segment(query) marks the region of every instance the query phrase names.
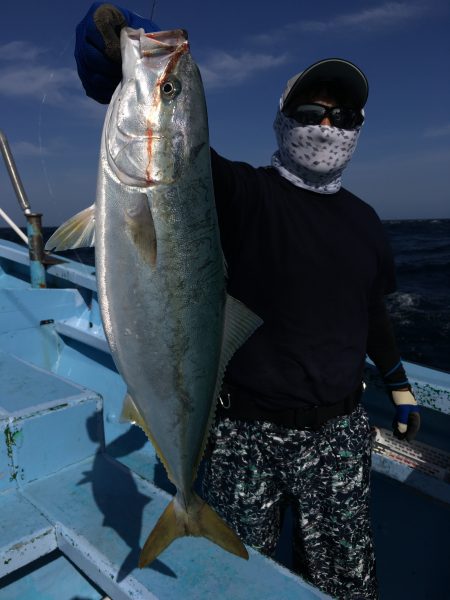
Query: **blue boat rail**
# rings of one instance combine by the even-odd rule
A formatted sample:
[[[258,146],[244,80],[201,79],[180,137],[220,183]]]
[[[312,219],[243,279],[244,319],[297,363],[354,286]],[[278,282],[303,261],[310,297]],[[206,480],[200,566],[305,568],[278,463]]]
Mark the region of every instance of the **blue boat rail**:
[[[0,215],[12,228],[24,242],[28,245],[30,261],[30,278],[32,287],[37,288],[46,288],[45,269],[46,260],[43,243],[41,214],[32,212],[29,201],[22,182],[10,147],[6,136],[4,132],[0,130],[0,148],[10,180],[20,206],[27,221],[27,237],[0,206]]]

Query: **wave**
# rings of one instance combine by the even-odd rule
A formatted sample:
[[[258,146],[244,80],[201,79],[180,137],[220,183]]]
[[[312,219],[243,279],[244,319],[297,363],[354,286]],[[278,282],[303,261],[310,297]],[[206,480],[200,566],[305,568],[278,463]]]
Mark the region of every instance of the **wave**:
[[[403,263],[398,260],[396,267],[397,276],[408,275],[415,275],[419,276],[422,274],[426,275],[435,274],[441,275],[447,279],[450,275],[450,261],[441,262],[437,261],[432,263],[428,262],[424,262],[420,264],[408,261]]]

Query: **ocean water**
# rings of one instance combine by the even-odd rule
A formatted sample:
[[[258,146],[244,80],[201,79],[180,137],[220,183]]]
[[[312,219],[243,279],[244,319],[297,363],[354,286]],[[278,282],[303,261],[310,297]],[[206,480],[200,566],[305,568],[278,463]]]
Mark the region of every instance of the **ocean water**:
[[[395,258],[398,291],[388,297],[387,303],[394,326],[398,345],[403,359],[450,372],[450,219],[442,220],[389,221],[384,223],[392,246]]]
[[[405,360],[445,371],[450,372],[450,219],[418,220],[388,221],[384,222],[394,253],[396,265],[398,291],[387,298],[387,304],[392,319],[401,356]],[[69,258],[94,265],[94,254],[92,248],[61,253]],[[0,238],[18,241],[17,235],[10,229],[0,228]],[[46,228],[43,238],[48,239],[54,229]]]

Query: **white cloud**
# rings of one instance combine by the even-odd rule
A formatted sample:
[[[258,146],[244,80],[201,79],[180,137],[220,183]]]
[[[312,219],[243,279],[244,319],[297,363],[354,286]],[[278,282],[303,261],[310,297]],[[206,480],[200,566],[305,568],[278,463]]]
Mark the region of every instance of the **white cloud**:
[[[221,88],[236,85],[241,83],[253,75],[254,73],[276,67],[287,62],[288,58],[288,54],[276,55],[277,56],[267,54],[244,52],[238,55],[233,55],[223,51],[216,51],[209,56],[207,61],[199,65],[205,85],[210,88]]]
[[[87,116],[96,118],[104,115],[104,107],[85,97],[75,69],[64,67],[54,67],[37,60],[45,50],[25,41],[14,41],[0,47],[0,57],[3,50],[3,64],[0,68],[0,95],[10,97],[18,97],[34,99],[50,105],[86,112]],[[222,51],[213,51],[201,66],[203,80],[209,88],[221,88],[239,84],[258,72],[276,67],[288,61],[287,54],[272,55],[264,53],[253,53],[245,51],[238,54],[233,54]],[[24,58],[28,58],[25,64]]]
[[[41,99],[46,96],[51,103],[58,104],[64,101],[64,91],[70,88],[78,87],[79,83],[75,70],[63,67],[56,68],[52,68],[48,66],[35,64],[31,65],[9,67],[0,69],[0,94],[5,96],[18,97],[32,97]]]
[[[82,112],[87,118],[98,118],[104,115],[104,107],[85,96],[75,68],[52,66],[43,60],[41,56],[46,50],[29,42],[19,40],[0,46],[0,96],[11,98],[22,98],[40,102],[44,105],[56,106],[74,112]],[[30,155],[31,148],[20,150]]]
[[[450,136],[450,123],[444,125],[439,127],[429,128],[424,131],[424,136],[433,138],[440,137]]]
[[[356,12],[339,15],[329,19],[317,20],[303,20],[288,24],[271,32],[251,37],[255,42],[266,43],[285,40],[286,36],[301,33],[317,33],[347,30],[353,28],[368,30],[378,30],[382,28],[393,27],[421,16],[430,9],[424,4],[404,2],[388,2],[380,6],[361,10]]]
[[[46,137],[40,139],[36,139],[36,141],[22,140],[10,142],[11,147],[14,157],[39,158],[48,157],[60,157],[64,154],[73,152],[74,148],[69,141],[71,140],[61,136]]]
[[[49,149],[38,145],[28,141],[19,141],[11,144],[12,153],[14,157],[38,157],[47,156],[51,153]]]
[[[18,63],[14,66],[10,64],[0,69],[0,96],[11,98],[25,98],[42,104],[60,108],[71,112],[82,113],[87,119],[100,119],[104,118],[106,108],[85,95],[75,69],[64,67],[54,67],[36,63],[28,64]]]
[[[352,26],[364,26],[374,28],[395,25],[420,16],[427,11],[426,6],[412,3],[394,2],[390,2],[381,6],[368,9],[355,13],[340,16],[326,23],[331,28],[338,28]]]
[[[47,51],[43,48],[38,46],[28,41],[22,40],[16,40],[0,46],[0,61],[15,61],[13,62],[25,61],[29,62],[34,60]]]

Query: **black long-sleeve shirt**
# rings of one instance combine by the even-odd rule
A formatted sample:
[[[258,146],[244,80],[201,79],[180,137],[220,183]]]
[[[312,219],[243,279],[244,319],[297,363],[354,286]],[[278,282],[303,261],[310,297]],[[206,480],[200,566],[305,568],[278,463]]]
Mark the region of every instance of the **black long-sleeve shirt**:
[[[270,406],[298,406],[314,404],[331,404],[342,399],[360,383],[366,350],[383,375],[395,371],[388,377],[397,388],[404,384],[405,377],[382,297],[395,290],[395,275],[391,251],[379,219],[371,207],[345,189],[328,196],[298,188],[283,178],[272,168],[254,168],[247,164],[228,161],[212,151],[212,165],[222,244],[229,267],[229,292],[244,302],[264,319],[264,324],[232,358],[225,378],[256,394]],[[90,96],[100,102],[108,102],[121,74],[116,65],[107,66],[100,55],[92,52],[81,28],[77,33],[77,58],[80,77]]]
[[[294,186],[271,167],[256,168],[244,163],[228,161],[212,151],[212,167],[217,210],[223,249],[228,265],[228,292],[243,302],[263,319],[264,323],[236,353],[227,368],[225,380],[254,394],[268,407],[295,407],[337,403],[357,388],[361,381],[367,351],[381,371],[400,360],[382,298],[396,289],[393,257],[383,226],[375,212],[370,206],[344,188],[333,194],[320,194]]]

